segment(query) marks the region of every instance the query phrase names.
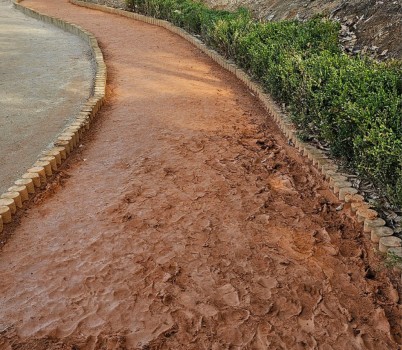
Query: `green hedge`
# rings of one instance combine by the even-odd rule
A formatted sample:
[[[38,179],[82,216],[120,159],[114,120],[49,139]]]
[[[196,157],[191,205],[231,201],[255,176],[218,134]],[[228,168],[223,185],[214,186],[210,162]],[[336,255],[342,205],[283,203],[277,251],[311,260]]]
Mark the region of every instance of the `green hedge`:
[[[402,79],[400,62],[379,63],[365,58],[353,58],[340,51],[338,40],[339,24],[319,17],[314,18],[306,22],[290,21],[262,23],[254,21],[247,10],[240,9],[235,12],[219,11],[208,9],[205,5],[189,0],[127,0],[128,4],[134,11],[150,16],[167,20],[193,33],[201,36],[204,41],[225,56],[231,58],[254,78],[278,101],[287,105],[295,123],[305,135],[312,135],[328,143],[334,156],[341,157],[354,167],[358,173],[371,180],[386,193],[392,202],[400,206],[402,202]]]

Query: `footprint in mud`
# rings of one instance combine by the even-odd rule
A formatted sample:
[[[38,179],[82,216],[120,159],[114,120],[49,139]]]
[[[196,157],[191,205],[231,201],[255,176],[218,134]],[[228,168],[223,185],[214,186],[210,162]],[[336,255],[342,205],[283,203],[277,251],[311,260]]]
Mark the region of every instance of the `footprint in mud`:
[[[156,264],[160,265],[164,265],[169,262],[175,257],[176,253],[173,251],[168,251],[166,254],[162,255],[161,254],[162,253],[161,251],[159,256],[156,260]]]
[[[74,343],[71,343],[66,341],[62,341],[56,338],[48,336],[40,338],[29,339],[25,341],[21,341],[16,334],[11,334],[14,332],[10,331],[0,333],[0,349],[9,350],[60,350],[75,350],[80,348],[76,347]]]
[[[266,300],[270,300],[272,295],[272,289],[276,288],[278,286],[278,282],[276,278],[268,276],[263,276],[265,277],[259,277],[253,285],[253,294],[257,296],[259,299]]]
[[[207,318],[212,317],[218,314],[219,310],[215,307],[212,305],[204,303],[200,303],[198,304],[197,305],[197,311],[202,315]]]
[[[289,247],[295,252],[300,254],[307,255],[309,256],[313,254],[314,250],[315,239],[314,238],[314,233],[302,232],[304,233],[297,233],[295,232],[293,236],[292,235],[290,245]]]
[[[341,256],[348,258],[354,258],[361,257],[363,253],[362,247],[361,246],[358,242],[350,240],[341,240],[340,245],[339,252]]]
[[[264,349],[268,349],[270,348],[270,344],[272,344],[272,333],[274,332],[273,327],[268,321],[262,321],[258,324],[255,335],[251,341],[250,343],[252,349],[256,349],[260,350]]]
[[[232,306],[237,306],[240,304],[239,297],[237,290],[230,284],[226,284],[223,286],[218,288],[216,298],[220,301],[227,305]]]
[[[269,314],[271,311],[273,307],[273,301],[259,298],[256,296],[252,295],[251,294],[248,308],[250,312],[253,316],[263,317]]]
[[[280,192],[291,193],[295,193],[297,192],[293,181],[289,176],[282,174],[278,175],[270,178],[268,181],[270,188],[276,191]]]
[[[87,341],[86,347],[91,348],[95,350],[101,350],[105,349],[110,350],[122,350],[126,349],[126,336],[123,334],[104,334],[102,333],[94,337],[90,337]]]
[[[203,151],[205,147],[205,141],[201,139],[194,139],[196,140],[192,140],[185,142],[184,142],[181,144],[179,149],[183,151],[186,150],[191,154],[189,155],[195,154],[193,153],[198,153]]]
[[[281,320],[287,320],[300,315],[303,309],[303,306],[297,296],[281,295],[275,299],[273,307],[271,311],[276,316]]]

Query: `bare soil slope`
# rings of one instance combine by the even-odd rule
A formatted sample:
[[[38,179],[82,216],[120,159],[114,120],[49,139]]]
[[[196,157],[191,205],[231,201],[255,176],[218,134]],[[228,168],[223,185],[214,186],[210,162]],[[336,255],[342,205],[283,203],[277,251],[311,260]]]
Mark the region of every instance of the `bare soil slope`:
[[[256,17],[264,20],[307,19],[317,14],[329,15],[338,20],[346,27],[343,31],[343,43],[349,51],[357,53],[364,53],[381,58],[395,58],[402,59],[402,0],[396,0],[392,1],[362,0],[317,0],[313,1],[303,0],[202,0],[213,8],[223,8],[233,10],[240,6],[251,9]]]
[[[401,343],[401,311],[397,287],[373,255],[370,242],[361,234],[362,230],[342,211],[334,210],[339,204],[311,166],[294,151],[246,88],[187,42],[163,29],[115,16],[73,6],[65,0],[29,0],[24,4],[81,25],[98,36],[110,72],[109,98],[91,138],[60,175],[60,184],[53,189],[56,193],[29,210],[0,254],[0,349],[314,349],[397,349]]]

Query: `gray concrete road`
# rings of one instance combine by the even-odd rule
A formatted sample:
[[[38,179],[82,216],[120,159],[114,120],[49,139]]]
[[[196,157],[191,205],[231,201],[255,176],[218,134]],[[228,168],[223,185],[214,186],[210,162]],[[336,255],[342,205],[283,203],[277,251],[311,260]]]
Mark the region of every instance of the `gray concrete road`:
[[[26,16],[13,8],[9,0],[0,0],[0,193],[4,192],[36,159],[39,154],[45,149],[68,122],[79,112],[80,108],[90,94],[94,75],[94,65],[91,59],[89,46],[76,36]]]

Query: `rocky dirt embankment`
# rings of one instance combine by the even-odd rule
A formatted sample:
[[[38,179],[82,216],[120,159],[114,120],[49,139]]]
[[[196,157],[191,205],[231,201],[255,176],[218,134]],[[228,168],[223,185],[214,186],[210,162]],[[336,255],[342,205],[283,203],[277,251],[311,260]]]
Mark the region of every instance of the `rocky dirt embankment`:
[[[241,6],[250,9],[256,18],[264,20],[273,20],[296,19],[305,20],[317,14],[324,14],[342,23],[341,38],[341,43],[347,52],[355,54],[366,54],[380,59],[393,58],[402,59],[402,0],[387,1],[365,0],[353,0],[349,1],[341,0],[202,0],[213,8],[233,10]],[[125,8],[125,0],[86,0],[90,2],[121,8]]]
[[[127,9],[125,0],[84,0],[84,1],[107,6],[116,8]]]
[[[267,20],[297,19],[304,20],[318,14],[324,14],[342,23],[341,41],[346,51],[356,53],[364,53],[380,58],[402,58],[402,0],[391,1],[361,0],[354,0],[348,1],[340,0],[244,0],[203,0],[209,5],[214,8],[233,10],[240,6],[248,8],[252,11],[256,18]]]

